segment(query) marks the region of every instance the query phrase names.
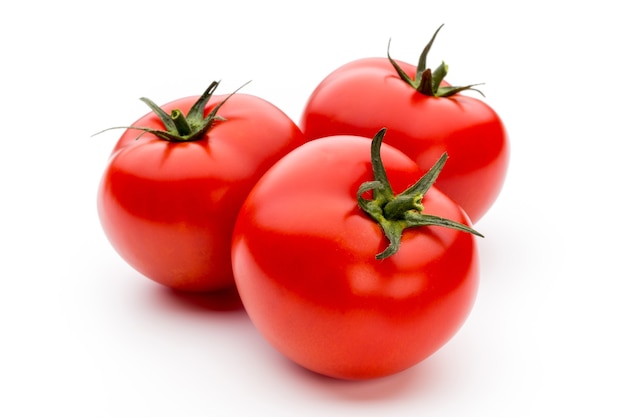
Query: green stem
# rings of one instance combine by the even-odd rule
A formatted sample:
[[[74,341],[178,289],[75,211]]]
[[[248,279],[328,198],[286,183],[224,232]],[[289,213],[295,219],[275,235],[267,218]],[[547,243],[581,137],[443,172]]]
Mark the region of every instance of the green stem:
[[[95,134],[98,134],[108,130],[121,128],[139,130],[145,133],[149,133],[153,134],[161,139],[173,142],[186,142],[198,140],[203,138],[216,121],[221,121],[226,120],[217,114],[218,110],[225,104],[227,100],[250,82],[246,83],[230,94],[225,99],[218,103],[206,117],[204,115],[205,108],[220,82],[214,80],[210,85],[193,105],[186,116],[178,109],[173,109],[170,115],[149,99],[144,97],[140,99],[149,106],[152,111],[156,114],[163,123],[164,129],[157,129],[134,126],[124,126],[109,128]]]
[[[176,109],[171,112],[171,117],[176,127],[176,132],[182,137],[188,137],[193,131],[187,119],[181,111]]]
[[[421,75],[417,89],[421,93],[428,96],[435,96],[435,88],[437,88],[440,86],[433,86],[433,80],[432,73],[430,69],[426,69]]]
[[[387,55],[388,59],[396,71],[399,77],[417,91],[425,95],[433,97],[449,97],[466,90],[473,90],[484,96],[482,92],[473,87],[482,84],[474,84],[462,86],[440,86],[448,72],[448,67],[444,62],[433,71],[427,68],[427,56],[434,42],[437,35],[443,26],[443,23],[436,31],[422,52],[416,69],[415,80],[408,75],[390,55],[390,47],[391,41],[388,42]]]
[[[414,184],[399,195],[395,195],[388,180],[387,175],[380,154],[380,150],[386,129],[382,128],[373,138],[371,146],[371,157],[374,180],[362,183],[357,192],[357,200],[359,207],[380,225],[389,242],[388,247],[382,252],[376,255],[376,259],[384,259],[396,253],[399,249],[402,234],[405,229],[426,226],[438,226],[450,228],[483,237],[483,235],[467,225],[437,216],[422,213],[424,209],[422,202],[424,196],[434,183],[444,166],[447,159],[446,153]],[[363,195],[371,190],[374,197],[370,200],[365,199]]]
[[[424,209],[421,203],[421,199],[424,197],[420,194],[413,196],[398,196],[387,203],[383,208],[384,217],[390,220],[402,219],[407,211],[414,210],[420,212]]]

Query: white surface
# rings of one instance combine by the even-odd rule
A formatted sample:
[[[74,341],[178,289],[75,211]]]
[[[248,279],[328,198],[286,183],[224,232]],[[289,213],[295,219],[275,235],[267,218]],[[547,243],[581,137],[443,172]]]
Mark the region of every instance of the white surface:
[[[623,194],[624,107],[619,87],[624,84],[625,62],[622,42],[626,35],[618,3],[603,0],[568,4],[560,2],[396,2],[352,1],[280,2],[276,1],[178,2],[152,0],[131,2],[10,2],[2,6],[0,104],[2,122],[0,158],[2,271],[0,295],[0,415],[21,416],[300,416],[536,416],[575,415],[617,416],[625,414],[626,343],[623,337],[626,314],[624,253]],[[158,103],[201,92],[213,79],[222,79],[219,92],[229,92],[251,79],[244,92],[267,98],[297,120],[309,92],[335,67],[359,57],[384,55],[390,36],[394,58],[415,62],[423,46],[440,23],[446,23],[431,52],[432,67],[444,58],[450,66],[449,80],[455,83],[485,82],[486,101],[504,118],[512,140],[512,157],[508,179],[498,203],[476,227],[488,237],[481,241],[482,279],[477,303],[465,326],[450,343],[425,362],[394,377],[362,383],[341,382],[313,375],[286,361],[261,339],[242,310],[227,311],[177,297],[134,272],[113,252],[100,229],[95,210],[96,186],[117,133],[89,137],[103,128],[131,123],[148,110],[137,98],[145,95]]]

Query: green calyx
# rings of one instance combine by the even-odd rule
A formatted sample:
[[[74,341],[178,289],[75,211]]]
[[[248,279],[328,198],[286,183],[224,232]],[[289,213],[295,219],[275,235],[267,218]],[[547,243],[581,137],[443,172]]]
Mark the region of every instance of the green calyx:
[[[205,108],[220,83],[214,80],[210,85],[193,105],[186,115],[178,109],[172,110],[170,114],[165,111],[148,98],[142,97],[140,100],[147,104],[150,108],[160,119],[166,129],[156,129],[137,126],[123,126],[106,129],[99,133],[113,129],[132,129],[153,134],[161,139],[173,142],[188,142],[201,139],[217,121],[224,121],[225,119],[216,114],[227,100],[247,84],[247,83],[230,94],[222,101],[213,108],[213,109],[206,117],[204,116]]]
[[[484,236],[472,228],[457,222],[437,216],[422,213],[424,209],[422,202],[424,196],[433,184],[444,166],[448,156],[445,152],[440,158],[416,183],[400,194],[395,195],[388,180],[387,175],[380,156],[380,150],[386,129],[382,128],[373,138],[371,148],[371,158],[374,177],[374,181],[366,181],[358,188],[357,199],[359,207],[380,225],[389,242],[388,247],[382,252],[376,255],[376,259],[384,259],[396,253],[399,249],[402,234],[405,229],[423,226],[439,226],[451,228],[483,237]],[[373,195],[372,200],[366,200],[362,195],[371,190]]]
[[[473,87],[481,84],[475,84],[463,86],[442,86],[441,84],[448,72],[448,66],[443,61],[434,71],[426,67],[427,56],[439,31],[443,26],[442,24],[435,33],[420,55],[415,78],[411,78],[391,57],[389,51],[391,39],[388,44],[387,57],[402,80],[424,95],[436,97],[449,97],[466,90],[473,90],[484,96],[482,92]]]

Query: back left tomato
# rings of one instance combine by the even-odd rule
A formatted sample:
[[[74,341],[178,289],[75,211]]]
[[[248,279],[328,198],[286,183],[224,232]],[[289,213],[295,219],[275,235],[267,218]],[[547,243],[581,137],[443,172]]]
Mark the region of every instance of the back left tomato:
[[[212,96],[219,83],[214,82],[201,97],[180,98],[159,108],[149,100],[143,99],[154,111],[142,117],[123,133],[112,152],[99,187],[97,199],[98,214],[105,234],[114,248],[124,260],[140,273],[161,284],[180,291],[201,292],[223,289],[234,285],[230,256],[230,238],[239,209],[249,191],[264,172],[280,158],[303,143],[304,137],[297,125],[279,108],[256,96],[236,93],[226,96]]]

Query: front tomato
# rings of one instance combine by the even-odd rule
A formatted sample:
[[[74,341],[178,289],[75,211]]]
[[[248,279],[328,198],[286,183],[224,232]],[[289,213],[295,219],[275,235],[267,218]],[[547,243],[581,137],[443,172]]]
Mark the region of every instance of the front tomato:
[[[303,136],[294,122],[275,106],[257,97],[249,95],[211,96],[218,83],[213,83],[202,97],[188,97],[171,102],[159,109],[147,101],[155,111],[141,118],[121,136],[111,156],[101,181],[97,201],[99,215],[104,232],[117,252],[135,269],[152,280],[177,290],[198,292],[217,290],[234,285],[230,259],[230,239],[238,210],[250,189],[262,174],[283,155],[303,143]],[[182,137],[164,135],[171,130],[178,131]],[[199,126],[204,121],[208,121],[208,126]]]
[[[379,197],[386,201],[390,194],[378,185],[385,180],[385,173],[372,176],[372,161],[379,158],[370,159],[370,141],[351,136],[336,136],[309,142],[284,157],[261,178],[242,206],[233,235],[232,258],[236,284],[247,312],[260,333],[280,352],[307,369],[332,377],[346,379],[367,379],[390,375],[412,366],[432,354],[454,335],[469,314],[477,289],[479,272],[477,248],[466,216],[456,203],[433,187],[426,196],[390,198],[408,211],[390,221],[380,218],[376,202]],[[413,184],[422,172],[412,160],[396,149],[384,144],[380,150],[390,184],[399,189]],[[413,221],[425,226],[399,230]],[[357,199],[357,195],[373,195],[380,195],[372,200]],[[374,206],[366,213],[361,206]]]

